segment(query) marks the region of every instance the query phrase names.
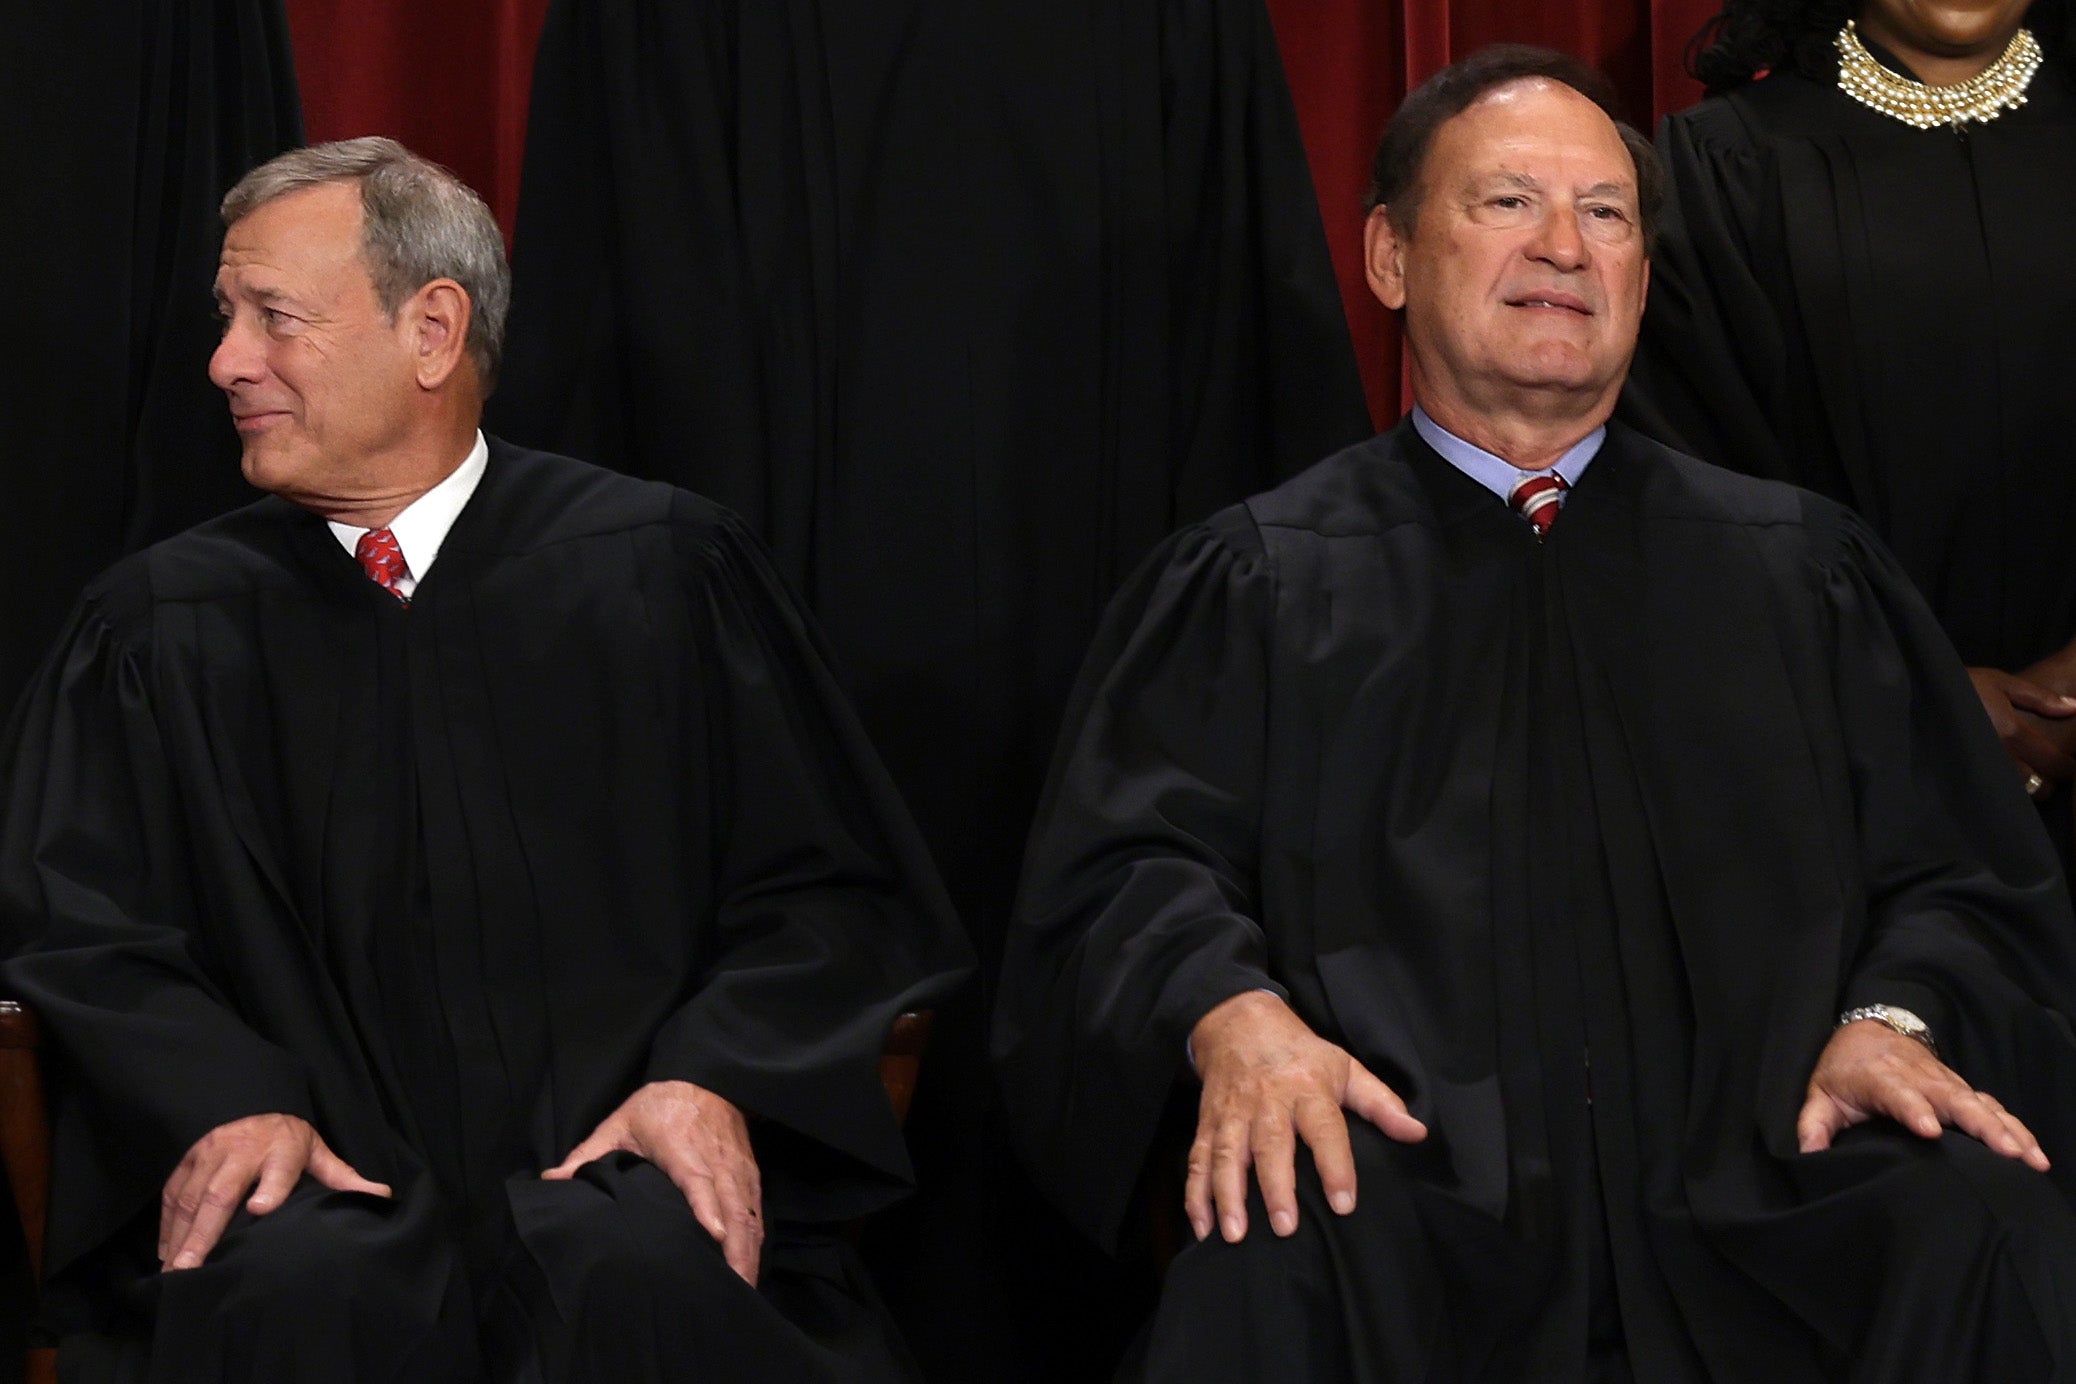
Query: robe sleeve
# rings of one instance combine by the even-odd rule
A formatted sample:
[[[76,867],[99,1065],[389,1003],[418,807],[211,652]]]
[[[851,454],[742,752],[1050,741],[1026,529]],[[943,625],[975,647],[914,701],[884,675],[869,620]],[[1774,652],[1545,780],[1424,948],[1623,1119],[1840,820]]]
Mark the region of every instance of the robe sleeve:
[[[2076,1043],[2070,1033],[2076,1011],[2076,930],[2053,848],[2000,747],[1955,651],[1904,574],[1858,517],[1840,511],[1841,552],[1825,574],[1832,629],[1836,696],[1843,722],[1867,887],[1868,919],[1855,956],[1848,958],[1840,1009],[1887,1001],[1925,1018],[1945,1061],[1972,1084],[1999,1097],[2040,1135],[2052,1158],[2076,1163],[2076,1123],[2067,1093],[2076,1089]]]
[[[906,1149],[879,1078],[878,1058],[895,1017],[944,998],[971,966],[970,951],[912,822],[836,682],[822,640],[773,572],[761,549],[733,516],[718,525],[681,525],[704,726],[708,781],[692,787],[708,796],[714,843],[712,939],[695,992],[664,1024],[652,1042],[648,1078],[692,1080],[796,1136],[856,1161],[766,1192],[773,1214],[820,1220],[856,1216],[893,1197],[912,1177]],[[860,1202],[855,1163],[879,1175]]]
[[[1114,1240],[1172,1084],[1189,1077],[1184,1045],[1197,1020],[1223,999],[1257,988],[1286,993],[1269,975],[1257,890],[1267,703],[1265,649],[1272,608],[1272,574],[1245,511],[1228,510],[1205,526],[1184,530],[1157,551],[1112,604],[1081,676],[1032,835],[1016,910],[1009,929],[992,1045],[1008,1116],[1035,1177],[1083,1229],[1106,1245]]]
[[[1808,483],[1800,474],[1790,427],[1788,342],[1775,305],[1756,273],[1748,228],[1766,195],[1761,155],[1734,113],[1716,103],[1665,119],[1657,143],[1669,176],[1669,195],[1653,251],[1645,320],[1620,407],[1624,421],[1678,450],[1748,474]]]
[[[218,980],[197,914],[207,906],[193,871],[196,805],[184,799],[169,765],[167,719],[183,712],[155,675],[144,613],[110,614],[135,592],[105,581],[85,601],[13,719],[0,818],[0,909],[12,958],[5,968],[6,988],[38,1009],[54,1039],[54,1058],[71,1078],[57,1087],[57,1160],[78,1192],[53,1202],[48,1258],[53,1271],[106,1238],[153,1199],[185,1150],[210,1129],[244,1116],[278,1111],[315,1120],[309,1083],[299,1061],[240,1020]]]

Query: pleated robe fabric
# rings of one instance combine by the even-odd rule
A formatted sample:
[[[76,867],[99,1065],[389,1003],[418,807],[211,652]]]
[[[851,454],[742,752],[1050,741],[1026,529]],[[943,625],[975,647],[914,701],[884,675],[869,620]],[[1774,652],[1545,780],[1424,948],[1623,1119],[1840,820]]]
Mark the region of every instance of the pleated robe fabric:
[[[1416,1147],[1361,1130],[1362,1213],[1344,1225],[1311,1193],[1306,1225],[1330,1245],[1308,1268],[1340,1315],[1275,1314],[1297,1269],[1262,1269],[1192,1320],[1155,1332],[1152,1378],[1520,1381],[1586,1378],[1594,1258],[1604,1256],[1633,1377],[1649,1381],[2018,1378],[2041,1353],[2076,1360],[2070,1333],[2075,967],[2067,900],[2050,852],[1935,621],[1861,521],[1826,500],[1681,458],[1616,423],[1546,541],[1402,426],[1171,539],[1118,598],[1085,667],[1034,835],[1011,941],[994,1049],[1012,1120],[1047,1189],[1093,1235],[1115,1233],[1169,1099],[1192,1101],[1183,1044],[1197,1018],[1234,993],[1270,988],[1400,1093],[1432,1132]],[[2059,1162],[2048,1180],[1955,1135],[1930,1148],[1893,1129],[1850,1134],[1833,1153],[1800,1157],[1793,1128],[1810,1070],[1841,1008],[1883,999],[1925,1015],[1953,1066],[2023,1115]],[[2005,1207],[1987,1236],[2028,1224],[2037,1243],[1978,1245],[1921,1207]],[[1216,1239],[1183,1251],[1168,1285],[1218,1277]],[[2012,1372],[1971,1373],[1984,1340]]]
[[[849,1252],[828,1227],[897,1199],[910,1167],[876,1067],[893,1016],[940,1000],[966,966],[967,951],[914,831],[829,673],[820,641],[735,518],[689,493],[492,441],[488,471],[407,608],[369,581],[317,516],[271,498],[129,558],[92,585],[16,725],[0,832],[0,909],[22,952],[5,976],[45,1017],[62,1071],[49,1242],[50,1305],[79,1378],[525,1379],[894,1379],[906,1371]],[[751,1115],[771,1230],[760,1293],[737,1281],[668,1181],[642,1160],[616,1154],[567,1184],[538,1180],[640,1084],[685,1079],[723,1095]],[[349,1164],[398,1193],[389,1206],[313,1186],[268,1219],[241,1215],[204,1268],[159,1276],[151,1256],[159,1186],[194,1140],[225,1121],[274,1110],[307,1118]]]
[[[826,631],[862,719],[917,818],[982,959],[980,986],[939,1014],[910,1129],[924,1181],[918,1199],[873,1226],[866,1247],[932,1378],[1048,1381],[1103,1373],[1121,1288],[1104,1262],[1043,1209],[1005,1146],[986,1068],[986,1017],[1023,843],[1071,681],[1106,602],[1139,559],[1172,531],[1372,433],[1275,37],[1260,0],[781,0],[557,0],[540,40],[514,254],[515,294],[505,377],[489,416],[504,435],[694,489],[740,512]]]
[[[1669,443],[1721,465],[1806,486],[1856,509],[1894,553],[1968,664],[2018,671],[2076,638],[2076,400],[2066,381],[2076,364],[2076,270],[2066,250],[2076,232],[2076,92],[2060,64],[2038,72],[2021,107],[1986,123],[1920,131],[1859,105],[1831,84],[1784,71],[1668,118],[1658,141],[1672,173],[1673,201],[1656,253],[1644,332],[1625,398],[1625,417]],[[2042,807],[2067,867],[2072,843],[2067,793]]]
[[[124,554],[252,500],[238,469],[239,443],[205,367],[218,339],[209,292],[222,237],[217,203],[247,169],[304,140],[286,17],[279,0],[70,0],[63,4],[11,5],[0,18],[0,88],[8,103],[0,156],[10,178],[9,214],[0,218],[0,257],[34,268],[9,289],[10,309],[23,342],[0,397],[0,427],[10,439],[8,605],[0,627],[0,717],[13,707],[87,580]]]

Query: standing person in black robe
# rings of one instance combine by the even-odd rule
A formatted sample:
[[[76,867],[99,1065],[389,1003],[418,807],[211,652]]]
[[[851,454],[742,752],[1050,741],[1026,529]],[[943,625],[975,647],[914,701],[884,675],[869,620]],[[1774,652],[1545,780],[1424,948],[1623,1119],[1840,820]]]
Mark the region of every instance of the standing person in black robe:
[[[0,833],[0,916],[28,941],[5,974],[46,1017],[62,1072],[48,1265],[69,1378],[177,1380],[899,1380],[911,1372],[836,1226],[900,1195],[908,1161],[876,1067],[893,1016],[944,994],[966,955],[922,848],[828,671],[818,639],[734,517],[689,493],[483,439],[475,421],[495,372],[507,281],[499,230],[473,192],[385,139],[284,154],[232,189],[217,291],[225,337],[210,366],[245,442],[244,474],[272,497],[125,560],[91,586],[16,726]]]
[[[1712,95],[1664,124],[1660,138],[1674,190],[1625,416],[1664,440],[1720,465],[1809,487],[1857,510],[1894,553],[1957,646],[2021,779],[2041,804],[2067,867],[2072,852],[2070,794],[2053,791],[2076,771],[2076,433],[2071,320],[2076,314],[2076,87],[2070,81],[2076,17],[2064,0],[1994,0],[1932,8],[1895,0],[1733,0],[1703,33],[1693,67]]]
[[[942,1384],[1082,1381],[1115,1346],[1117,1303],[1150,1296],[1150,1273],[1114,1272],[1048,1209],[1017,1170],[986,1066],[987,1011],[1025,836],[1076,667],[1110,595],[1160,538],[1373,432],[1273,30],[1262,0],[681,0],[554,0],[542,33],[528,121],[508,370],[489,417],[498,434],[697,490],[739,512],[830,638],[860,716],[924,833],[982,961],[982,982],[939,1011],[909,1130],[924,1187],[914,1200],[870,1225],[863,1246],[928,1375]]]
[[[1858,519],[1820,496],[1706,467],[1609,421],[1642,313],[1656,173],[1649,143],[1611,120],[1598,75],[1546,50],[1496,48],[1449,69],[1408,97],[1381,143],[1366,246],[1372,288],[1404,316],[1417,412],[1394,430],[1173,538],[1118,599],[1086,667],[1034,834],[1005,973],[996,1060],[1033,1167],[1092,1234],[1115,1232],[1167,1102],[1201,1072],[1183,1202],[1198,1239],[1175,1259],[1145,1347],[1153,1381],[1921,1381],[2046,1379],[2076,1359],[2076,1217],[2070,1205],[2076,951],[2060,877],[1944,638],[1907,581]]]

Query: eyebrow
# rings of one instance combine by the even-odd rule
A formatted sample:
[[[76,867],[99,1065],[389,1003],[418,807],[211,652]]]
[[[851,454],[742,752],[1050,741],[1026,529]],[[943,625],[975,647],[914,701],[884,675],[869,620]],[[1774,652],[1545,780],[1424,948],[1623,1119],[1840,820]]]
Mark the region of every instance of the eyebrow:
[[[1541,181],[1530,175],[1508,171],[1500,171],[1473,176],[1470,185],[1472,190],[1482,192],[1496,186],[1539,192],[1545,190]],[[1633,200],[1636,194],[1632,186],[1621,182],[1604,180],[1574,194],[1580,197],[1625,197]]]
[[[261,287],[250,289],[238,296],[256,301],[265,306],[295,302],[293,295],[278,289]],[[212,296],[219,305],[228,304],[232,299],[232,295],[226,292],[221,283],[212,283]]]

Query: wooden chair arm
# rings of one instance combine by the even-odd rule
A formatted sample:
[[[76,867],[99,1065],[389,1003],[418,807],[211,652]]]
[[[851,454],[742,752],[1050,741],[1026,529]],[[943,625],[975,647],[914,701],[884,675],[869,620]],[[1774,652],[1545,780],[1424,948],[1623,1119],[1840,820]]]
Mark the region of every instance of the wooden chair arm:
[[[35,1012],[12,1000],[0,1000],[0,1154],[22,1226],[33,1272],[40,1276],[50,1170],[51,1136],[38,1060],[42,1034]]]
[[[0,1000],[0,1156],[22,1226],[32,1274],[40,1283],[50,1169],[51,1137],[38,1059],[41,1042],[41,1028],[34,1012],[14,1000]],[[26,1351],[24,1384],[56,1384],[56,1350],[46,1346]]]
[[[926,1048],[932,1021],[932,1011],[903,1012],[895,1019],[884,1045],[880,1062],[880,1076],[899,1123],[905,1124],[918,1079],[921,1058]]]

